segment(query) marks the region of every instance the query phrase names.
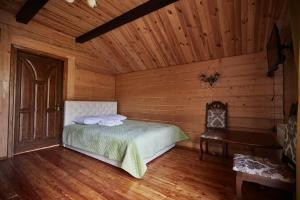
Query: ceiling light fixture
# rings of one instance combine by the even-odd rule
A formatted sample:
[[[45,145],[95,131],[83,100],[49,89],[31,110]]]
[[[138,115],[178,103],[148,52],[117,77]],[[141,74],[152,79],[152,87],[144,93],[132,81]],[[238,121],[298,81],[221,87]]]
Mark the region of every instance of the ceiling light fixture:
[[[97,4],[96,1],[98,0],[86,0],[88,5],[93,8],[95,8]],[[72,3],[76,0],[64,0],[69,3]]]

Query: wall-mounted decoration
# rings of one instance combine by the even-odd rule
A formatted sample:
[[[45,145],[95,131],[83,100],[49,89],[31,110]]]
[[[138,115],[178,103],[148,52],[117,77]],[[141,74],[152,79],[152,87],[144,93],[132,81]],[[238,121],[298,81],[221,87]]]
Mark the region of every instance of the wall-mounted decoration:
[[[201,74],[200,77],[199,75],[200,80],[204,82],[208,82],[211,87],[213,86],[213,85],[218,79],[220,75],[218,72],[216,72],[212,75]]]
[[[87,4],[91,7],[93,8],[96,7],[97,3],[96,5],[96,0],[87,0]],[[72,3],[76,0],[65,0],[69,3]]]

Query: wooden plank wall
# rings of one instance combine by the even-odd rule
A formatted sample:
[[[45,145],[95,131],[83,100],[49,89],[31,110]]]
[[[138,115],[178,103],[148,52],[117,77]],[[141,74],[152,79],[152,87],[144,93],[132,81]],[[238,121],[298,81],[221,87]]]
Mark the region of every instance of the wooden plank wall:
[[[115,100],[115,76],[112,76],[94,72],[78,69],[76,75],[75,95],[74,99],[89,100]]]
[[[298,96],[298,86],[297,88],[298,75],[293,53],[292,54],[291,50],[286,50],[285,53],[286,59],[284,65],[284,112],[285,120],[287,123],[290,113],[291,104],[297,102]]]
[[[9,94],[9,73],[10,71],[8,67],[6,67],[10,65],[10,56],[9,52],[7,48],[7,41],[9,41],[9,35],[8,31],[4,30],[2,25],[0,25],[0,121],[1,119],[0,128],[0,158],[4,157],[6,156],[7,148],[7,143],[8,137],[7,133],[8,129],[8,116],[9,98],[8,100]]]
[[[97,56],[90,51],[88,47],[83,46],[79,46],[74,42],[74,38],[67,36],[34,22],[30,22],[29,25],[24,25],[16,22],[12,15],[0,9],[0,84],[0,121],[0,158],[7,156],[7,148],[9,120],[9,115],[8,111],[9,103],[10,65],[10,59],[11,45],[16,45],[20,47],[40,52],[66,60],[66,71],[64,85],[65,83],[65,98],[71,100],[115,100],[115,78],[108,69]]]
[[[266,77],[267,65],[265,52],[252,54],[208,61],[158,69],[136,72],[125,74],[117,75],[116,82],[116,96],[119,107],[119,112],[133,119],[146,120],[171,123],[178,125],[190,136],[191,140],[180,145],[194,148],[198,148],[200,133],[204,131],[205,113],[205,104],[214,100],[219,100],[228,103],[229,109],[229,128],[231,129],[270,132],[274,125],[274,117],[278,121],[282,121],[283,117],[283,105],[282,101],[283,89],[283,82],[282,69],[277,71],[274,79]],[[207,83],[200,82],[199,75],[202,73],[209,75],[215,72],[221,73],[220,78],[212,89]],[[275,93],[275,106],[271,100]],[[273,80],[274,82],[274,93],[273,90]]]
[[[285,60],[283,68],[283,73],[284,79],[283,77],[284,95],[284,112],[285,122],[287,122],[289,117],[290,113],[291,104],[297,102],[298,94],[298,89],[297,84],[298,78],[297,67],[295,62],[295,58],[296,56],[294,53],[293,48],[287,48],[283,50],[284,57],[285,55]],[[283,44],[289,44],[293,43],[291,24],[290,18],[286,17],[276,22],[276,23],[279,29],[281,42]]]

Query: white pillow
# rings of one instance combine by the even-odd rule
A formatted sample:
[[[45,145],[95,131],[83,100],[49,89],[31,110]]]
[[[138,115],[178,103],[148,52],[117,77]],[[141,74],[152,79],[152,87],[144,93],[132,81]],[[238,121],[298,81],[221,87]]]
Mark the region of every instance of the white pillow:
[[[109,126],[109,127],[121,125],[124,123],[121,121],[117,121],[113,120],[111,121],[107,121],[105,122],[101,121],[97,124],[99,125],[104,126]]]
[[[111,121],[115,121],[119,122],[123,120],[127,119],[127,117],[122,115],[118,115],[118,114],[115,115],[111,114],[113,115],[108,115],[90,116],[81,116],[74,119],[73,122],[77,124],[82,124],[87,125],[98,124],[99,122],[108,123],[114,123]]]
[[[73,120],[74,123],[79,124],[83,124],[87,125],[98,124],[101,119],[99,116],[80,116],[82,117],[78,117]]]
[[[115,120],[120,121],[128,119],[127,118],[127,117],[122,115],[116,114],[111,114],[109,115],[102,115],[101,118],[105,120]]]

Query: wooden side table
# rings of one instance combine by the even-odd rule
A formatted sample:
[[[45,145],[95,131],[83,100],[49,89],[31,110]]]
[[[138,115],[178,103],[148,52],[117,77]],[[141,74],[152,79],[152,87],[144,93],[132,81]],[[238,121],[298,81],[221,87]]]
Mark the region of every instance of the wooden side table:
[[[253,154],[255,153],[255,149],[259,148],[276,149],[280,149],[282,148],[278,142],[275,135],[273,134],[255,132],[239,131],[229,131],[231,130],[223,131],[209,130],[207,131],[201,135],[200,140],[200,158],[202,161],[203,155],[203,144],[205,141],[206,145],[206,151],[208,154],[208,142],[212,142],[222,144],[222,151],[223,156],[227,156],[228,154],[228,145],[241,145],[246,146],[250,148]]]

